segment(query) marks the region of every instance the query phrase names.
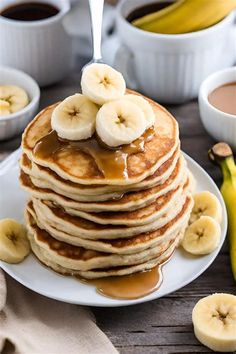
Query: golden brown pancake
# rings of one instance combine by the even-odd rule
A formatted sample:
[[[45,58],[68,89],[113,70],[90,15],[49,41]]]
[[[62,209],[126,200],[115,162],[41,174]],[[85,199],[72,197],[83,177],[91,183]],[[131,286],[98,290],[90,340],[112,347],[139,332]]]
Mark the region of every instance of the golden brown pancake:
[[[77,216],[73,216],[68,214],[60,208],[47,205],[47,202],[34,199],[32,201],[37,217],[43,225],[48,224],[61,230],[73,236],[88,239],[105,239],[128,238],[144,232],[150,232],[165,225],[167,223],[179,213],[185,203],[185,201],[189,199],[188,194],[183,193],[178,203],[167,213],[161,216],[157,219],[147,224],[135,226],[113,225],[104,225],[93,222]]]
[[[34,198],[52,201],[56,205],[60,206],[66,209],[69,208],[74,210],[91,212],[114,211],[125,211],[136,210],[152,203],[159,197],[177,188],[185,182],[186,178],[186,170],[183,158],[180,158],[172,174],[163,184],[144,190],[124,194],[121,198],[102,202],[100,201],[89,201],[88,196],[86,196],[86,202],[79,202],[55,192],[56,191],[46,188],[42,188],[38,187],[33,183],[34,179],[28,175],[21,171],[20,176],[20,180],[21,184]]]
[[[82,270],[89,270],[99,268],[117,267],[118,266],[135,264],[149,260],[162,254],[175,239],[176,235],[171,239],[156,246],[133,254],[119,255],[91,250],[86,249],[82,247],[74,246],[54,239],[46,231],[41,229],[36,225],[29,225],[30,232],[34,238],[35,243],[41,248],[47,251],[55,262],[69,269]]]
[[[57,104],[48,107],[38,114],[25,130],[22,139],[22,148],[24,152],[30,160],[42,166],[49,168],[56,173],[62,178],[76,183],[88,185],[94,184],[119,185],[125,185],[137,183],[143,180],[154,173],[157,169],[171,157],[179,144],[178,131],[178,124],[169,112],[153,101],[149,100],[156,116],[156,121],[154,127],[154,134],[151,140],[146,142],[144,151],[136,153],[130,154],[127,159],[126,178],[122,176],[109,178],[103,174],[97,165],[93,157],[77,148],[74,148],[70,142],[63,142],[63,148],[54,149],[52,154],[50,149],[51,143],[47,145],[46,153],[38,155],[35,149],[40,140],[51,133],[51,114]]]
[[[32,250],[35,255],[42,263],[56,272],[65,275],[78,275],[86,279],[91,279],[102,278],[110,276],[121,276],[138,272],[147,270],[152,268],[164,262],[172,256],[175,249],[178,245],[180,238],[178,235],[174,241],[175,242],[170,243],[168,248],[163,252],[156,257],[150,259],[141,263],[137,263],[133,265],[119,266],[118,267],[100,268],[88,270],[84,270],[72,269],[70,268],[70,264],[62,265],[58,258],[55,260],[48,251],[47,249],[38,246],[32,234],[29,233],[29,238]],[[55,262],[59,260],[59,263]]]
[[[29,225],[29,214],[31,217],[31,221],[40,228],[48,232],[51,236],[57,240],[62,241],[75,246],[79,246],[87,249],[101,251],[101,252],[121,254],[132,254],[160,244],[164,241],[168,241],[172,236],[176,234],[187,225],[192,204],[189,200],[183,207],[179,214],[169,222],[162,227],[152,232],[144,233],[135,236],[131,238],[125,238],[92,240],[72,236],[55,227],[53,227],[48,224],[42,224],[36,214],[32,202],[29,202],[27,206],[26,219],[26,224]]]
[[[124,193],[146,189],[164,183],[170,176],[173,172],[179,159],[180,155],[179,146],[171,157],[156,170],[154,174],[148,177],[139,183],[119,186],[113,185],[84,185],[65,180],[48,168],[39,165],[31,161],[26,154],[23,154],[20,160],[20,164],[21,168],[24,172],[32,177],[39,179],[41,181],[42,187],[52,189],[54,188],[56,192],[58,192],[65,196],[69,195],[73,195],[75,200],[82,200],[89,196],[97,196],[106,195],[106,199],[109,199],[114,193],[120,197]]]

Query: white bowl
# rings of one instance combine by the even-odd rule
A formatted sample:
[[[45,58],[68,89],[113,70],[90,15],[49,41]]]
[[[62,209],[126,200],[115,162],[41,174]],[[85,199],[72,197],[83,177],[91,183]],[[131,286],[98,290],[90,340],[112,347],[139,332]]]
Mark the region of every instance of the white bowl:
[[[218,87],[231,82],[236,82],[236,67],[231,67],[215,73],[206,78],[202,84],[200,88],[198,100],[199,100],[199,106],[201,119],[206,130],[212,137],[218,141],[223,141],[227,143],[236,151],[236,115],[229,114],[219,110],[209,103],[208,97],[211,92]]]
[[[20,87],[24,89],[27,93],[29,97],[30,102],[26,107],[19,111],[8,116],[4,117],[0,117],[0,141],[8,139],[13,137],[17,135],[22,132],[28,123],[32,118],[35,114],[38,109],[40,96],[40,90],[38,85],[34,79],[33,79],[27,74],[19,70],[14,69],[9,67],[0,67],[0,85],[15,85]]]

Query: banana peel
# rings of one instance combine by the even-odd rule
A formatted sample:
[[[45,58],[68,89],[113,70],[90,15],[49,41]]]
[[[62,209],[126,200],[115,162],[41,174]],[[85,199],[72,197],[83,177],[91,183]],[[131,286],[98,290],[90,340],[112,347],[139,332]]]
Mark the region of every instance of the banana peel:
[[[232,151],[230,147],[225,143],[218,143],[209,150],[208,154],[211,161],[219,165],[221,169],[223,177],[223,182],[220,189],[226,205],[228,217],[228,235],[231,264],[234,279],[236,280],[236,167]]]

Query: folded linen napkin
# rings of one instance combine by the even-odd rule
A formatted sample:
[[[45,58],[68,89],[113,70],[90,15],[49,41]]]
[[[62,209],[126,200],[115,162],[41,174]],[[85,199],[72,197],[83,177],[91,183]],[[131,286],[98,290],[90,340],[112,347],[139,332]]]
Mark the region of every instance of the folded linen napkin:
[[[0,268],[0,353],[23,354],[112,354],[118,353],[104,333],[96,326],[94,317],[88,309],[84,307],[68,304],[49,299],[33,292],[27,289],[15,281],[11,278],[7,276],[5,282],[5,275]],[[9,352],[9,347],[13,348]]]

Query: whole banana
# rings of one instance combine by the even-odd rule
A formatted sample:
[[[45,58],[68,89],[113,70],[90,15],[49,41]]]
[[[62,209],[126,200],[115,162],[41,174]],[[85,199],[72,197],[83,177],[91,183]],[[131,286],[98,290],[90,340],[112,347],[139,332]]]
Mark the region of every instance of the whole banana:
[[[226,16],[236,7],[236,0],[178,0],[177,2],[163,9],[151,14],[149,14],[133,21],[132,24],[140,29],[151,32],[167,34],[179,34],[198,31],[211,26],[222,20]]]
[[[210,160],[218,164],[221,168],[223,176],[223,181],[222,185],[220,189],[226,205],[228,216],[228,236],[229,242],[231,263],[233,275],[236,281],[236,167],[232,151],[230,147],[225,143],[218,143],[212,147],[209,153]]]

